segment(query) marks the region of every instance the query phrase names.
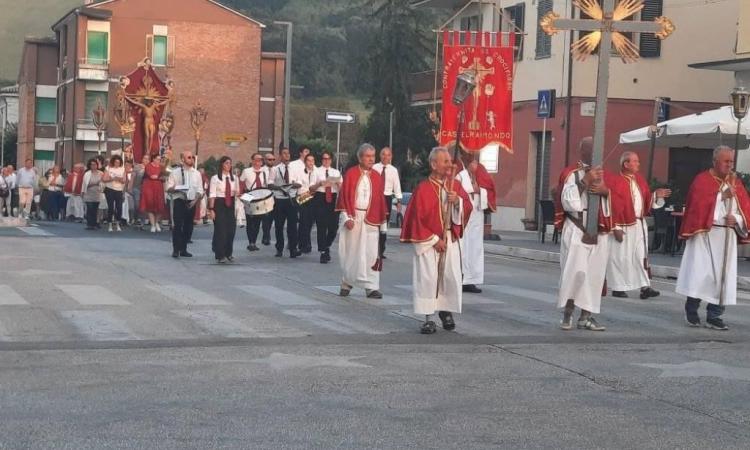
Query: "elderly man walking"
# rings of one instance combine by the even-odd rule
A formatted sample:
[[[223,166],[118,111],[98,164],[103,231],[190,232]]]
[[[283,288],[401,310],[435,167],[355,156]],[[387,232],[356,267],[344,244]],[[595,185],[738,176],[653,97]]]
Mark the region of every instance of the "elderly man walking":
[[[639,174],[640,164],[639,157],[635,152],[625,151],[620,158],[620,173],[609,178],[606,182],[611,192],[611,198],[613,221],[613,232],[610,236],[610,246],[611,254],[607,269],[607,283],[611,286],[613,297],[628,298],[627,291],[640,289],[640,298],[645,299],[657,296],[661,294],[652,288],[649,275],[647,229],[645,218],[653,208],[660,208],[664,206],[664,199],[672,194],[669,189],[660,188],[651,193],[647,181]]]
[[[722,318],[726,305],[736,305],[737,271],[737,243],[749,243],[747,216],[750,212],[750,198],[742,182],[733,171],[734,161],[734,150],[725,146],[720,146],[713,151],[713,167],[697,175],[689,189],[679,238],[687,240],[677,280],[676,292],[688,296],[685,305],[686,320],[690,326],[697,327],[701,325],[698,310],[701,301],[707,301],[707,312],[706,327],[718,330],[729,330]]]
[[[380,232],[386,222],[385,203],[382,177],[372,167],[375,160],[375,147],[366,143],[359,146],[357,151],[358,165],[351,168],[346,172],[337,199],[336,210],[342,213],[343,219],[339,234],[339,258],[343,275],[340,290],[340,296],[348,296],[352,288],[356,286],[365,289],[368,298],[382,298],[382,294],[379,290],[379,272],[382,266],[378,245]]]

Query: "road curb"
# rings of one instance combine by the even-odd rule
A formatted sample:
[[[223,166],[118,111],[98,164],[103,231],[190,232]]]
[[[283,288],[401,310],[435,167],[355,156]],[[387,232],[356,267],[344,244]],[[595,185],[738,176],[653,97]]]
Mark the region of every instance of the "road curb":
[[[515,257],[537,261],[555,263],[559,263],[561,255],[557,252],[552,252],[521,247],[486,243],[485,241],[485,251],[490,254]],[[651,265],[652,277],[667,279],[676,279],[679,271],[677,267],[658,265]],[[750,277],[738,276],[738,289],[746,291],[750,291]]]

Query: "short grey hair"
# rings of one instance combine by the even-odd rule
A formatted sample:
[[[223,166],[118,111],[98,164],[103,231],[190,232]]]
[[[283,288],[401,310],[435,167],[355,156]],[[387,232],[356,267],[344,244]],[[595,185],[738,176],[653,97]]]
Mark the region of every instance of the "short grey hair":
[[[621,155],[620,160],[620,168],[622,168],[625,162],[628,162],[633,155],[637,156],[637,153],[632,151],[626,151]]]
[[[392,149],[388,146],[384,146],[380,151],[379,155],[382,157],[382,155],[385,153],[383,152],[390,151],[392,154]]]
[[[726,151],[733,152],[733,150],[731,147],[724,145],[718,145],[720,146],[715,147],[713,151],[713,161],[716,161],[720,153]]]
[[[449,151],[446,147],[442,147],[438,146],[439,147],[434,147],[430,152],[428,160],[430,165],[437,159],[438,154],[445,152],[445,153],[449,153]]]
[[[368,143],[363,143],[358,147],[357,152],[357,159],[360,160],[366,151],[371,150],[375,153],[376,150],[374,146]]]

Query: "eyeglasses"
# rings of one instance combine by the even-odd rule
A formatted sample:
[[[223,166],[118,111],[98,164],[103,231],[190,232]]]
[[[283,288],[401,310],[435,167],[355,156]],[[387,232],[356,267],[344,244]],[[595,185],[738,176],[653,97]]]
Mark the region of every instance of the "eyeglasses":
[[[192,156],[186,156],[185,159],[189,159],[191,160],[195,158]]]
[[[322,159],[325,160],[330,160],[331,158],[327,156],[323,156]]]

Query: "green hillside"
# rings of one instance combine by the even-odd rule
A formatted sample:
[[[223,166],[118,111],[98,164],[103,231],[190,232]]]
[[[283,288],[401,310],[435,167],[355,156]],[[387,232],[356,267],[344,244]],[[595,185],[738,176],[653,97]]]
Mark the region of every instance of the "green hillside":
[[[0,0],[0,79],[13,80],[17,78],[22,51],[23,41],[26,36],[52,36],[51,25],[66,12],[75,7],[82,4],[84,0]]]

